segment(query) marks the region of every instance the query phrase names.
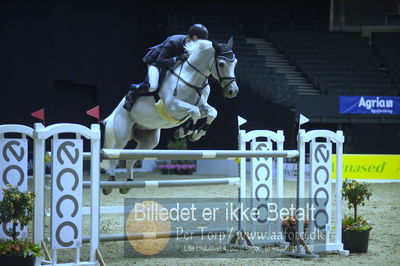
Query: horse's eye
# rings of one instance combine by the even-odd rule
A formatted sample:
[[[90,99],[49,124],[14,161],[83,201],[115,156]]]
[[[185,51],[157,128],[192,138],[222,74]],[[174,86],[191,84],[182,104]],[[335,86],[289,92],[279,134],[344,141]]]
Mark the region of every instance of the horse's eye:
[[[222,62],[220,62],[218,63],[219,67],[224,67],[226,65]]]

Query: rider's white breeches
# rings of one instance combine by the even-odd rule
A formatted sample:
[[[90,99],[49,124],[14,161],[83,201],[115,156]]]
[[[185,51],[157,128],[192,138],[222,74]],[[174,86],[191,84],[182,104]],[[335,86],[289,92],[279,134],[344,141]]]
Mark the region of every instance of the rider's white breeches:
[[[148,65],[148,79],[150,86],[149,91],[151,92],[155,91],[158,87],[159,76],[159,72],[158,68],[152,65]]]

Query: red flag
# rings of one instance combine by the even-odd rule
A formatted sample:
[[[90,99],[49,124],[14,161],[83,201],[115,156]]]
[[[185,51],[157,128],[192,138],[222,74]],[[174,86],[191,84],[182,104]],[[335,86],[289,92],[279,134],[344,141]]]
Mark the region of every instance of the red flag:
[[[39,119],[43,121],[44,124],[45,122],[45,109],[43,108],[40,109],[32,113],[31,112],[31,116],[32,116]]]
[[[87,111],[86,114],[95,118],[99,121],[100,121],[100,107],[98,106],[95,107]]]

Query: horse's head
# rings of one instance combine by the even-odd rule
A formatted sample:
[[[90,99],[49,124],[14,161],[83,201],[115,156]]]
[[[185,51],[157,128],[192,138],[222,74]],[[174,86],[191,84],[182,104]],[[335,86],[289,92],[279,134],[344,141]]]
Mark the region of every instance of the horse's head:
[[[190,55],[187,61],[191,71],[195,74],[203,78],[207,79],[210,74],[215,78],[223,89],[225,97],[232,98],[236,96],[239,90],[234,73],[234,71],[237,61],[232,50],[233,42],[232,36],[227,43],[218,43],[214,41],[202,40],[192,41],[185,44],[185,49]],[[207,74],[207,67],[209,72]],[[204,84],[204,79],[202,83]]]
[[[222,43],[218,43],[212,40],[212,44],[215,51],[215,60],[214,65],[216,66],[212,68],[212,76],[218,81],[220,86],[223,88],[224,94],[226,97],[231,98],[235,97],[238,93],[239,89],[237,85],[235,76],[234,72],[237,61],[232,49],[233,43],[233,38],[232,36],[226,44]]]

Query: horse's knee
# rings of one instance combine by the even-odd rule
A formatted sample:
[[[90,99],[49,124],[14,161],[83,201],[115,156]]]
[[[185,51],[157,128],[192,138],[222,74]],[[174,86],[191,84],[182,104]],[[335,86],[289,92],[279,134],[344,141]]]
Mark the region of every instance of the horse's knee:
[[[218,111],[214,108],[212,108],[209,113],[209,117],[214,120],[217,116],[218,115]]]

